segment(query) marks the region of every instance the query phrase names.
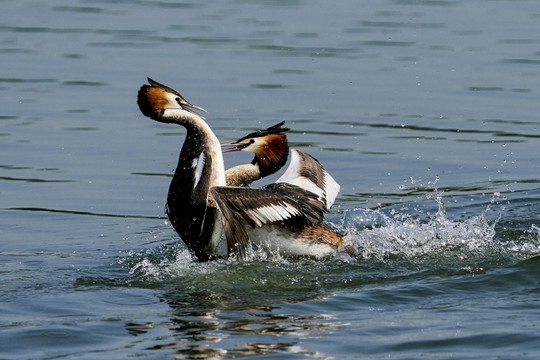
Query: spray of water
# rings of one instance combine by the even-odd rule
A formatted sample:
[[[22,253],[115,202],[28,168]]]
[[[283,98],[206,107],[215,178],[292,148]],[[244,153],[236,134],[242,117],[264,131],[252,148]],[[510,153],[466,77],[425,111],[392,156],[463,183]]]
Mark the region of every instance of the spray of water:
[[[499,194],[494,194],[492,200],[480,214],[453,221],[447,214],[443,199],[443,192],[436,190],[426,198],[436,200],[437,212],[425,218],[392,208],[388,213],[383,210],[355,209],[346,212],[341,225],[347,234],[345,238],[347,242],[344,250],[358,260],[376,259],[381,261],[404,260],[416,263],[444,263],[448,265],[466,264],[478,261],[492,261],[511,257],[526,258],[540,254],[540,242],[538,236],[530,236],[517,240],[502,241],[497,235],[496,226],[500,218],[500,213],[494,220],[488,220],[487,215]],[[538,234],[538,229],[531,229],[531,233],[535,230]]]
[[[406,213],[402,213],[394,209],[387,215],[380,210],[353,210],[346,214],[344,221],[344,227],[349,230],[346,236],[347,245],[344,249],[357,259],[368,259],[389,260],[398,258],[413,261],[427,261],[449,256],[461,260],[487,251],[491,247],[495,233],[495,222],[489,224],[484,213],[462,221],[453,221],[447,217],[442,198],[442,193],[438,193],[436,197],[438,211],[426,222]],[[371,224],[366,224],[366,219],[372,219]]]
[[[463,268],[491,262],[506,261],[510,258],[524,259],[540,254],[540,228],[533,225],[530,230],[519,239],[502,240],[495,231],[500,215],[491,220],[486,216],[500,195],[494,194],[490,203],[479,214],[454,220],[448,216],[444,203],[443,192],[435,190],[426,196],[426,202],[435,203],[437,210],[433,212],[419,209],[409,210],[410,204],[405,204],[401,208],[373,209],[356,208],[344,211],[336,229],[345,235],[345,243],[334,259],[324,259],[326,263],[333,261],[358,262],[373,261],[386,263],[396,261],[417,264],[438,264],[444,267]],[[164,279],[192,272],[195,268],[199,272],[220,272],[223,268],[241,262],[234,257],[209,264],[197,263],[187,249],[180,242],[173,245],[160,244],[157,249],[138,252],[131,252],[119,261],[127,265],[130,273],[157,280]],[[277,252],[270,252],[265,249],[252,249],[243,263],[263,263],[286,267],[299,261],[307,261],[316,264],[321,262],[313,259],[286,259]]]

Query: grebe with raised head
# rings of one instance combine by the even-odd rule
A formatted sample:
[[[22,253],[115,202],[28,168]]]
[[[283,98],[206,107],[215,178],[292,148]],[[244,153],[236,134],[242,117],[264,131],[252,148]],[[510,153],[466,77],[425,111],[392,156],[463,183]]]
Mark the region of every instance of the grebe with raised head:
[[[286,255],[308,255],[320,257],[332,254],[343,241],[340,235],[323,223],[324,216],[336,198],[340,187],[315,158],[297,150],[291,151],[291,164],[285,173],[277,182],[261,188],[251,188],[236,186],[227,186],[221,149],[218,139],[203,118],[193,110],[206,111],[187,102],[177,91],[148,78],[149,85],[143,85],[139,90],[137,102],[142,113],[146,116],[159,122],[180,124],[186,128],[187,134],[179,156],[178,164],[169,188],[166,210],[173,227],[196,257],[201,261],[206,261],[216,256],[223,225],[227,242],[227,256],[234,252],[240,258],[244,258],[250,242],[278,250]]]
[[[254,153],[254,157],[251,163],[238,165],[231,168],[227,169],[225,173],[227,185],[232,186],[248,186],[253,182],[267,176],[273,174],[279,170],[287,163],[289,152],[289,148],[287,138],[284,132],[291,130],[283,126],[285,122],[283,121],[266,129],[253,132],[231,143],[226,144],[222,144],[223,149],[223,153],[235,151],[245,151]]]
[[[319,258],[333,255],[344,241],[341,235],[324,223],[324,213],[328,212],[339,192],[339,184],[331,177],[317,160],[310,155],[297,149],[291,149],[291,162],[285,173],[274,183],[258,188],[253,188],[229,186],[225,187],[217,186],[211,190],[215,200],[222,214],[224,231],[228,242],[233,244],[242,258],[250,242],[285,255],[311,256]]]
[[[148,78],[149,85],[143,85],[138,92],[137,102],[142,114],[158,122],[179,124],[185,127],[187,131],[184,143],[180,152],[178,163],[170,185],[167,199],[166,210],[169,219],[175,230],[193,253],[201,261],[205,261],[215,256],[222,232],[220,214],[210,194],[210,189],[215,186],[226,186],[223,158],[219,141],[202,116],[198,115],[194,110],[207,112],[203,108],[193,105],[183,98],[177,91]]]
[[[276,172],[286,164],[289,153],[289,147],[287,137],[282,133],[291,129],[282,127],[285,122],[283,121],[266,129],[251,133],[231,143],[221,145],[226,148],[221,152],[245,151],[256,154],[251,163],[238,165],[225,171],[227,186],[247,186],[252,182]],[[292,161],[286,173],[277,182],[288,182],[299,186],[320,195],[328,211],[338,194],[340,187],[316,159],[306,153],[293,149]],[[302,176],[294,173],[298,171],[302,173]],[[330,203],[329,199],[333,199]]]

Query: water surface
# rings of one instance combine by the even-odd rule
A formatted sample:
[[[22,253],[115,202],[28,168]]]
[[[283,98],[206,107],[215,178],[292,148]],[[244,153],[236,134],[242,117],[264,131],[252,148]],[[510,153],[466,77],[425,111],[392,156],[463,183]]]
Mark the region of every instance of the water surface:
[[[205,2],[127,1],[78,1],[67,3],[23,0],[1,2],[0,52],[4,65],[1,73],[0,156],[0,359],[239,358],[243,357],[317,359],[340,358],[536,359],[540,354],[539,340],[540,182],[538,178],[538,121],[540,8],[535,1],[295,1],[209,1]],[[208,121],[222,142],[286,120],[291,144],[316,156],[343,187],[327,221],[346,236],[350,249],[324,261],[282,258],[274,254],[254,253],[248,262],[224,261],[196,264],[167,221],[162,208],[185,132],[182,128],[154,122],[142,116],[135,103],[137,90],[149,76],[180,91],[188,100],[209,110]],[[227,166],[251,160],[246,154],[228,154]]]

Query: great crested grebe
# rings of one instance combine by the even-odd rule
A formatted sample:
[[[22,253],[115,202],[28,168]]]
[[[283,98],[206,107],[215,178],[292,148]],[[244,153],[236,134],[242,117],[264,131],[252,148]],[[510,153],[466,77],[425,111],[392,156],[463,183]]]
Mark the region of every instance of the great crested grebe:
[[[324,223],[324,213],[328,212],[339,192],[339,184],[331,177],[317,160],[310,155],[297,149],[291,149],[291,162],[285,173],[274,183],[258,188],[252,188],[233,186],[216,186],[211,191],[222,214],[225,233],[228,244],[233,244],[238,254],[243,257],[250,242],[278,252],[285,255],[313,256],[319,258],[334,254],[343,241],[342,236]]]
[[[139,90],[137,102],[142,113],[154,120],[165,123],[175,123],[183,126],[188,130],[169,189],[166,211],[172,225],[188,247],[201,262],[216,257],[222,226],[225,231],[228,255],[235,253],[242,259],[251,241],[290,255],[308,255],[320,257],[332,254],[343,241],[340,235],[323,223],[324,213],[328,211],[339,191],[339,186],[315,158],[298,150],[292,150],[289,168],[277,182],[261,188],[251,188],[236,186],[227,186],[220,143],[202,116],[193,110],[206,111],[187,102],[177,91],[148,78],[149,85],[143,85]]]
[[[166,210],[168,217],[174,228],[188,247],[200,261],[206,261],[215,255],[222,231],[221,222],[219,212],[210,194],[210,189],[215,186],[226,186],[223,157],[221,151],[221,146],[217,138],[202,116],[198,115],[194,110],[207,112],[203,108],[193,105],[183,98],[177,91],[148,78],[149,85],[143,85],[138,92],[137,102],[142,114],[158,122],[179,124],[185,127],[187,132],[179,157],[178,163],[170,185],[167,200]]]
[[[235,151],[245,151],[254,153],[255,155],[251,163],[238,165],[234,167],[227,169],[225,173],[227,185],[232,186],[248,186],[253,182],[276,172],[284,166],[288,160],[289,148],[287,138],[284,132],[291,130],[283,126],[285,122],[283,121],[266,129],[253,132],[239,139],[232,143],[221,145],[226,148],[221,152],[225,153]]]

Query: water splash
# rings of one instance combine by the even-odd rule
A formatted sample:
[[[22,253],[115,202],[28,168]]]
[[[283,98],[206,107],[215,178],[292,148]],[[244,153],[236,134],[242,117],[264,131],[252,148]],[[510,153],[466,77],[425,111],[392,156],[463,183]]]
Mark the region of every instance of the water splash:
[[[126,256],[121,257],[118,261],[119,264],[127,267],[130,275],[136,275],[148,280],[160,281],[171,277],[171,274],[175,274],[183,271],[196,264],[196,261],[187,248],[179,243],[170,245],[161,243],[157,248],[139,251],[130,250]]]
[[[538,256],[540,253],[540,227],[534,224],[532,224],[529,229],[522,234],[514,241],[507,241],[504,243],[507,250],[516,254],[519,254],[527,258]]]
[[[289,260],[281,256],[277,251],[273,252],[261,248],[255,249],[248,249],[245,260],[239,260],[233,255],[226,259],[220,259],[204,263],[199,263],[196,259],[181,241],[173,244],[160,244],[157,248],[139,251],[129,251],[126,256],[121,257],[118,261],[120,265],[125,266],[130,274],[148,281],[160,281],[168,279],[183,278],[184,276],[196,273],[201,276],[213,276],[223,270],[232,271],[235,267],[257,263],[262,263],[271,264],[275,266],[283,265],[287,266],[292,264]]]
[[[534,225],[527,231],[521,231],[519,236],[508,236],[502,226],[497,227],[501,217],[501,212],[507,207],[496,199],[507,199],[499,194],[493,194],[490,201],[476,204],[472,209],[468,206],[455,208],[462,215],[456,220],[448,216],[444,201],[444,192],[435,189],[421,202],[401,204],[400,207],[373,209],[358,208],[345,211],[335,228],[344,235],[346,243],[334,259],[317,260],[306,258],[301,259],[283,257],[277,252],[270,252],[266,249],[250,249],[245,260],[241,261],[233,257],[203,264],[196,261],[181,241],[171,244],[161,244],[152,249],[130,252],[119,260],[135,278],[150,282],[191,277],[198,273],[199,282],[208,277],[220,277],[222,273],[234,273],[252,265],[263,271],[249,281],[267,283],[266,272],[271,271],[275,275],[278,268],[285,271],[281,280],[285,283],[294,280],[293,273],[298,272],[310,273],[319,270],[324,273],[337,263],[355,263],[360,264],[371,261],[389,263],[396,262],[420,265],[436,265],[442,268],[462,269],[470,267],[482,267],[487,264],[526,259],[540,254],[540,227]],[[233,277],[227,275],[225,283],[233,281]]]
[[[535,239],[529,236],[518,241],[500,241],[495,228],[500,218],[500,214],[493,220],[488,220],[486,215],[496,201],[498,195],[494,194],[492,199],[485,209],[478,214],[464,219],[456,220],[449,219],[443,200],[443,193],[436,190],[426,198],[434,198],[438,210],[432,215],[428,212],[419,215],[428,215],[427,219],[422,220],[418,214],[413,216],[405,210],[390,209],[387,213],[383,210],[355,209],[346,212],[343,218],[342,227],[347,234],[345,238],[347,244],[343,249],[358,260],[376,259],[380,261],[403,260],[415,263],[439,263],[447,265],[464,265],[479,261],[486,262],[515,256],[525,258],[540,254],[540,235]],[[538,228],[530,230],[538,232]]]

